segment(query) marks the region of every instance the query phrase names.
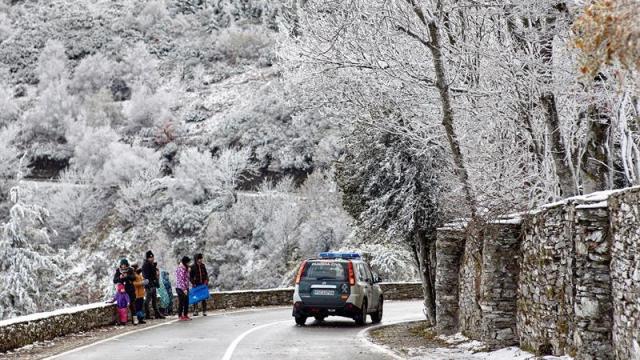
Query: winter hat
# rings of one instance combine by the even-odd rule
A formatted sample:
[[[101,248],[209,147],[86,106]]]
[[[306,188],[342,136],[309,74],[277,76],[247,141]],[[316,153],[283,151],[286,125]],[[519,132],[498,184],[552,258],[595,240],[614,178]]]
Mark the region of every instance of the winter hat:
[[[181,261],[182,264],[186,266],[191,262],[191,260],[188,256],[184,256]]]
[[[148,259],[152,257],[154,257],[154,255],[152,251],[150,250],[146,252],[145,258]]]
[[[117,293],[118,292],[122,292],[125,290],[125,286],[121,283],[118,283],[116,286]]]
[[[129,266],[129,263],[127,259],[125,258],[121,258],[120,263],[119,261],[120,266]]]

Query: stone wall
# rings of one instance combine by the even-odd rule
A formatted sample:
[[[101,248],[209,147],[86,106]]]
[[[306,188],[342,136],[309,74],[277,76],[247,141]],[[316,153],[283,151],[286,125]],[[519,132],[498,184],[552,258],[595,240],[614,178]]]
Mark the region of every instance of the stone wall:
[[[454,226],[438,229],[436,244],[436,252],[437,256],[435,289],[436,297],[436,318],[437,330],[442,333],[454,333],[458,330],[459,324],[458,320],[459,298],[459,271],[465,244],[465,233]]]
[[[593,205],[576,205],[574,223],[574,280],[575,290],[573,322],[572,352],[578,359],[613,359],[612,348],[612,335],[613,307],[611,289],[610,267],[611,259],[611,240],[609,228],[609,218],[607,208],[597,204]]]
[[[519,221],[508,221],[491,223],[486,226],[483,236],[481,287],[481,295],[479,303],[482,312],[481,319],[481,339],[492,348],[496,348],[519,344],[517,328],[517,295],[519,275],[519,266],[521,226]]]
[[[612,240],[611,277],[613,304],[613,326],[612,333],[615,359],[640,359],[640,297],[640,190],[634,190],[616,194],[609,199],[610,217]]]
[[[557,206],[544,209],[530,216],[524,221],[521,249],[521,258],[518,292],[518,331],[522,347],[539,354],[550,355],[558,355],[572,351],[569,347],[573,331],[572,325],[573,303],[573,259],[572,224],[574,213],[573,207]]]
[[[0,321],[0,353],[40,341],[50,340],[56,337],[89,330],[112,324],[115,319],[115,308],[113,304],[95,303],[48,313],[37,314]],[[292,304],[293,288],[284,289],[255,290],[222,292],[213,292],[208,304],[209,309],[228,309],[248,307],[277,306],[283,306]],[[423,295],[421,283],[380,283],[386,300],[398,300],[421,299]]]
[[[114,322],[115,306],[110,304],[99,303],[75,308],[65,309],[65,311],[37,314],[7,320],[0,322],[0,352],[4,352],[39,341],[51,340],[56,337],[81,332],[108,325]]]
[[[472,338],[482,340],[493,348],[516,344],[539,355],[569,355],[581,360],[601,359],[640,360],[640,187],[571,198],[510,219],[504,218],[489,222],[482,227],[481,237],[471,236],[472,230],[458,227],[454,235],[450,226],[437,236],[440,243],[437,248],[438,266],[436,285],[436,305],[447,307],[437,310],[439,324],[437,330],[447,333],[459,329]]]
[[[472,237],[467,234],[465,244],[464,253],[461,262],[459,276],[459,294],[458,309],[459,331],[468,337],[478,339],[482,337],[481,333],[482,311],[480,306],[481,288],[482,260],[482,239],[476,235]]]

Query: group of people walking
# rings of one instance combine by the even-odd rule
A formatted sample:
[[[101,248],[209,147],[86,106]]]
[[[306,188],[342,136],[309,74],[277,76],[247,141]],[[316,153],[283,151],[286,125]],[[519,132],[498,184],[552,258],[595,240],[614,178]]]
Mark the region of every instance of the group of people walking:
[[[142,266],[135,264],[130,264],[126,258],[121,259],[112,280],[116,286],[116,294],[110,302],[115,302],[118,309],[118,315],[117,324],[125,325],[130,320],[135,325],[145,323],[145,319],[150,319],[152,310],[155,319],[162,319],[173,314],[173,292],[168,272],[159,270],[154,254],[151,250],[146,252]],[[202,254],[195,254],[195,264],[191,266],[191,259],[185,255],[178,264],[176,271],[176,293],[178,297],[178,316],[181,321],[191,320],[188,313],[190,285],[195,286],[208,285],[208,275]],[[206,301],[201,301],[202,313],[206,317]],[[194,304],[194,316],[198,315],[197,308],[198,304]]]

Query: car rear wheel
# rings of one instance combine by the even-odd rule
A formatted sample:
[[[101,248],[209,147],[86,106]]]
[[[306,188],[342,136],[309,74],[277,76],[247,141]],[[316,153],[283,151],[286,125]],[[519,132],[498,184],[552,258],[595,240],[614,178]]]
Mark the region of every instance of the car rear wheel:
[[[377,324],[381,322],[383,315],[383,301],[382,297],[379,301],[378,307],[375,313],[371,314],[372,322]]]
[[[296,316],[295,319],[296,324],[300,326],[304,326],[306,322],[307,318],[308,317],[302,316]]]
[[[356,324],[361,326],[366,324],[367,313],[367,309],[368,305],[366,299],[365,299],[362,304],[360,315],[359,313],[355,318]]]

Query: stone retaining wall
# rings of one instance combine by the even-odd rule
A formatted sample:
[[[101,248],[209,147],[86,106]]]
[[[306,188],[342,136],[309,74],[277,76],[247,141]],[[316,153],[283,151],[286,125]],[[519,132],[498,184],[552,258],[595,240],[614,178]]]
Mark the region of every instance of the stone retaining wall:
[[[436,316],[437,330],[442,333],[455,333],[458,329],[459,289],[459,278],[458,274],[460,267],[465,244],[465,233],[453,227],[440,229],[438,231],[436,243],[436,251],[437,255],[435,288],[436,296]]]
[[[517,296],[519,273],[520,232],[521,228],[519,223],[507,223],[505,224],[489,224],[484,231],[484,244],[482,252],[481,293],[479,304],[482,312],[481,319],[481,339],[492,348],[514,345],[518,345],[517,318]]]
[[[95,303],[48,313],[37,314],[0,321],[0,353],[40,341],[50,340],[56,337],[85,331],[112,324],[115,318],[115,306],[111,304]],[[222,292],[214,292],[208,302],[209,309],[227,309],[248,307],[281,306],[292,304],[293,288],[257,290]],[[422,299],[422,283],[380,283],[386,300],[397,300]]]
[[[467,232],[465,236],[464,253],[461,261],[459,276],[459,298],[458,302],[459,312],[459,331],[468,337],[477,339],[482,337],[482,310],[480,306],[481,290],[482,278],[481,280],[482,270],[483,243],[482,234]]]
[[[609,201],[611,231],[612,236],[611,282],[613,302],[613,325],[612,334],[615,359],[640,359],[640,223],[640,190],[634,190],[612,196]]]
[[[469,237],[470,229],[457,228],[457,238],[447,226],[438,236],[441,246],[437,247],[438,267],[436,285],[436,305],[447,307],[437,310],[439,332],[448,333],[459,329],[472,338],[485,341],[492,349],[516,344],[539,355],[570,355],[579,360],[603,359],[640,360],[640,187],[610,192],[603,192],[577,197],[508,219],[498,219],[482,226],[479,251],[477,237]],[[464,254],[455,253],[462,247]],[[478,253],[483,261],[478,263]]]
[[[558,355],[570,351],[569,346],[573,331],[573,322],[571,318],[573,313],[573,256],[572,227],[574,207],[557,206],[548,208],[530,216],[524,223],[521,250],[520,279],[518,289],[518,330],[522,347],[537,354]]]

